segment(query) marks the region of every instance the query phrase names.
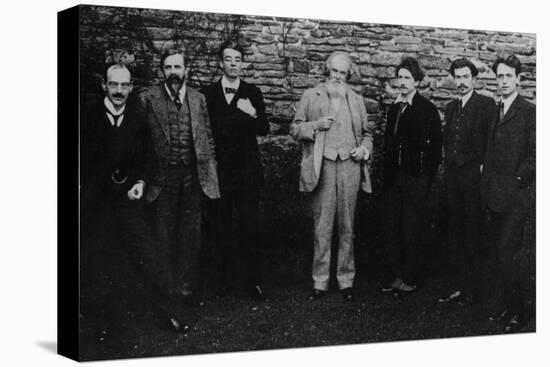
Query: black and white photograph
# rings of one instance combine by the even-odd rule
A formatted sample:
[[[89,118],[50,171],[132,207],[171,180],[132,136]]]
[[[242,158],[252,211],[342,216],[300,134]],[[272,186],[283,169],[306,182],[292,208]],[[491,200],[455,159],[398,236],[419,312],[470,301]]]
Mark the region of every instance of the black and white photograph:
[[[47,268],[52,274],[46,313],[22,316],[21,326],[33,330],[33,318],[48,318],[51,338],[33,342],[43,352],[57,353],[60,360],[154,363],[163,356],[176,363],[237,364],[279,363],[366,363],[375,351],[374,364],[414,363],[446,365],[533,361],[535,351],[540,354],[544,299],[540,289],[543,232],[536,162],[544,142],[537,131],[543,116],[539,107],[544,35],[539,32],[542,22],[480,22],[479,11],[487,16],[527,17],[538,8],[522,9],[521,4],[496,1],[494,15],[473,3],[379,4],[371,17],[366,4],[332,4],[313,11],[310,3],[293,10],[267,6],[243,7],[218,4],[155,3],[138,1],[91,5],[61,4],[47,15],[55,18],[56,33],[51,46],[58,59],[47,63],[56,92],[49,119],[53,168],[39,167],[32,179],[47,180],[49,215]],[[475,23],[443,13],[447,13],[476,14]],[[42,128],[28,128],[30,146]],[[36,113],[27,107],[17,107],[18,114]],[[47,281],[34,278],[39,288]]]

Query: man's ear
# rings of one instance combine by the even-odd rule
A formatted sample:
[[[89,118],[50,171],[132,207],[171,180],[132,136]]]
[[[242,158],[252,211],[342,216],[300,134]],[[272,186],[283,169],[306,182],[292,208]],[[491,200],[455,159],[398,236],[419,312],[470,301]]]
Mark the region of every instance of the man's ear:
[[[102,79],[101,84],[103,91],[106,92],[107,90],[106,84],[104,79]]]

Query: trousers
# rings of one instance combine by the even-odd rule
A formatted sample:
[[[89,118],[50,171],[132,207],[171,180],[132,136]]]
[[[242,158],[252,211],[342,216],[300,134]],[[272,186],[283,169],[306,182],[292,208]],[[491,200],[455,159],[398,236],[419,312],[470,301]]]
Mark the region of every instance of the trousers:
[[[337,222],[338,236],[338,254],[336,276],[339,288],[344,289],[353,286],[355,274],[354,247],[354,219],[360,180],[360,164],[349,159],[343,161],[339,159],[335,160],[323,159],[319,181],[313,193],[312,205],[314,228],[314,253],[312,271],[312,276],[315,289],[328,290],[330,274],[331,245],[334,223]]]

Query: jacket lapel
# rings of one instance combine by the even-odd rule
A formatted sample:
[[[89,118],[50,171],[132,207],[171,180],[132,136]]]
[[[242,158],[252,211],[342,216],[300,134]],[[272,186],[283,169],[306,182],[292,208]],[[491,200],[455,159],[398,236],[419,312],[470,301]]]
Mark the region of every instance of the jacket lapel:
[[[169,106],[168,103],[173,103],[170,99],[165,89],[163,84],[157,88],[157,92],[153,94],[153,97],[151,103],[158,122],[164,134],[167,141],[170,142],[169,131],[169,124],[167,107]]]
[[[517,112],[521,97],[518,95],[512,103],[509,108],[505,115],[504,115],[502,119],[498,124],[499,126],[504,124],[506,123],[514,118]]]
[[[198,131],[200,119],[201,118],[200,114],[201,112],[199,103],[200,99],[196,97],[194,90],[187,88],[186,95],[185,97],[187,101],[189,108],[189,112],[191,121],[192,131],[193,140],[196,141],[196,137],[198,136]]]

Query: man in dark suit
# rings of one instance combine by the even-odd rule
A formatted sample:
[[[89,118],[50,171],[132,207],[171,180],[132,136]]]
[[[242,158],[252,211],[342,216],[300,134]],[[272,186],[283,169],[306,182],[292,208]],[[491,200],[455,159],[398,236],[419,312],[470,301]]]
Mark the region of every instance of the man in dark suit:
[[[484,162],[489,124],[496,118],[496,106],[493,99],[479,94],[473,89],[478,71],[476,66],[464,57],[451,62],[450,72],[456,83],[459,97],[447,105],[445,112],[445,124],[443,140],[445,152],[445,182],[447,190],[448,218],[448,244],[451,251],[451,257],[456,264],[457,280],[450,293],[439,298],[439,302],[450,302],[466,305],[473,304],[479,297],[479,286],[481,282],[479,278],[480,261],[482,209],[480,199],[480,188],[481,168]]]
[[[240,266],[246,271],[246,287],[253,298],[264,301],[270,300],[262,287],[261,264],[261,244],[259,236],[259,210],[260,188],[263,183],[263,170],[256,135],[266,135],[269,130],[262,93],[258,88],[244,81],[240,77],[244,53],[240,45],[233,41],[226,41],[221,46],[218,53],[220,66],[224,73],[220,80],[204,89],[216,147],[221,198],[213,203],[217,225],[217,248],[212,251],[217,272],[218,295],[226,294],[231,285],[226,282],[234,280],[228,271],[231,259],[241,258]]]
[[[390,292],[396,296],[408,294],[416,290],[415,284],[418,274],[422,230],[424,219],[424,204],[441,160],[441,147],[442,141],[440,116],[434,104],[418,93],[417,88],[424,76],[418,61],[411,57],[406,57],[395,70],[400,94],[388,110],[385,135],[384,156],[384,189],[382,211],[382,219],[388,265],[392,274],[393,282],[382,288],[382,292]]]
[[[498,118],[490,125],[486,159],[482,176],[482,192],[483,204],[488,208],[490,217],[490,233],[494,241],[497,258],[500,301],[503,308],[489,318],[490,320],[504,322],[506,332],[512,332],[521,328],[525,322],[524,306],[519,273],[518,254],[521,249],[524,226],[529,209],[534,204],[535,196],[536,149],[536,108],[519,95],[517,90],[520,81],[521,63],[515,55],[497,59],[493,66],[499,90],[503,95],[498,107]]]
[[[186,86],[184,54],[174,52],[166,52],[161,59],[161,66],[164,76],[164,83],[153,87],[141,94],[140,99],[142,112],[151,132],[157,167],[146,195],[147,202],[152,205],[158,242],[157,250],[168,273],[167,282],[163,285],[172,294],[180,298],[189,305],[201,305],[196,293],[198,279],[198,265],[202,226],[203,201],[204,197],[219,198],[217,171],[213,139],[204,96],[198,92]]]
[[[137,111],[135,103],[128,99],[132,90],[131,74],[125,65],[114,64],[107,69],[101,86],[106,94],[105,98],[84,113],[81,125],[81,159],[80,172],[81,194],[81,305],[84,316],[96,314],[99,324],[99,337],[101,341],[109,336],[109,331],[120,325],[129,306],[125,304],[131,289],[135,288],[134,280],[136,264],[141,266],[140,273],[152,308],[176,329],[181,328],[179,322],[163,299],[159,286],[163,273],[154,255],[152,231],[145,219],[143,196],[146,184],[150,180],[152,151],[149,129]]]

